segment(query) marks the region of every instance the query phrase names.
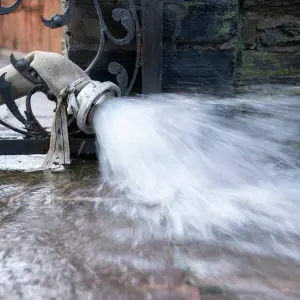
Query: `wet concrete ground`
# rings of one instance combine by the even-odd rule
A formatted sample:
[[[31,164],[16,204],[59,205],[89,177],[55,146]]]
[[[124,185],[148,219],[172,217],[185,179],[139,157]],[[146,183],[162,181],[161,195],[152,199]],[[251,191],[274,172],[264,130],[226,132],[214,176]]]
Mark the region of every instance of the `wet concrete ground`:
[[[192,243],[177,245],[155,238],[141,239],[140,225],[120,215],[114,215],[105,205],[106,197],[100,197],[98,190],[100,179],[96,162],[75,165],[63,172],[50,172],[27,173],[12,171],[0,171],[0,299],[160,299],[199,299],[172,295],[170,290],[162,288],[166,282],[177,286],[187,282],[201,289],[202,300],[224,300],[245,299],[250,300],[300,299],[300,265],[292,260],[245,255],[237,252],[232,248],[206,244]],[[175,254],[178,250],[188,258],[192,268],[198,265],[201,274],[198,275],[179,265]],[[235,271],[230,267],[229,262],[236,266]]]
[[[201,289],[202,300],[229,300],[240,299],[251,300],[300,299],[300,266],[296,261],[285,259],[241,254],[232,248],[194,243],[178,245],[157,238],[139,239],[141,234],[139,225],[121,215],[115,216],[105,205],[105,196],[99,194],[100,175],[98,171],[97,162],[79,163],[62,172],[48,172],[29,173],[13,171],[39,166],[44,156],[36,156],[28,157],[0,157],[0,225],[0,299],[64,299],[133,299],[196,299],[195,290],[186,290],[190,298],[184,298],[177,290],[177,296],[172,295],[171,290],[165,289],[166,281],[172,286],[178,286],[186,282]],[[51,125],[53,104],[37,95],[35,109],[43,124]],[[200,275],[179,266],[174,253],[176,249],[188,257],[192,268],[197,265]],[[0,107],[0,115],[9,121],[13,120],[5,108]],[[1,128],[0,135],[11,135],[12,133]],[[233,262],[236,267],[233,271],[228,262]],[[0,65],[6,65],[7,61],[2,59]],[[21,98],[18,105],[23,106]]]
[[[4,171],[0,173],[1,184],[0,193],[0,299],[149,299],[150,295],[156,299],[196,299],[197,290],[176,291],[163,288],[167,280],[177,286],[184,282],[180,272],[174,272],[165,257],[169,255],[169,245],[163,245],[154,241],[145,246],[132,247],[131,240],[118,243],[115,230],[134,228],[133,224],[127,220],[120,218],[113,218],[103,209],[95,210],[95,203],[101,200],[97,194],[98,179],[95,164],[88,164],[63,172],[24,173]],[[188,294],[195,295],[187,298],[183,296]]]

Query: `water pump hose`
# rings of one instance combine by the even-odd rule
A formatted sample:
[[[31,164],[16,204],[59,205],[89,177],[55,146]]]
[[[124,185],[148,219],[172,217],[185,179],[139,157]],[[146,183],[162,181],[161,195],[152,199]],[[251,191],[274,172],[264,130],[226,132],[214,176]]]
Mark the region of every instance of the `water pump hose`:
[[[100,105],[107,99],[121,96],[120,88],[112,82],[104,82],[94,81],[79,67],[70,60],[64,56],[56,53],[35,51],[29,54],[25,58],[30,64],[30,66],[44,82],[52,93],[57,97],[57,106],[51,129],[50,147],[45,160],[40,169],[50,169],[56,161],[60,165],[70,164],[70,156],[69,141],[67,123],[67,112],[75,117],[79,129],[86,134],[93,134],[92,120],[95,107]],[[14,100],[26,95],[36,84],[25,78],[21,72],[11,65],[0,70],[0,77],[4,76],[5,80],[11,83],[12,89],[12,96]],[[0,94],[0,105],[4,104]]]

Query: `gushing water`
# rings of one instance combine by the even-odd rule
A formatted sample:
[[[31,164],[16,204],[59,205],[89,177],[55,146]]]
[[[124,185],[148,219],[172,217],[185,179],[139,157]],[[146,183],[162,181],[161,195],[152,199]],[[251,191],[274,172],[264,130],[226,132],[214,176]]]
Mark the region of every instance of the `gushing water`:
[[[236,99],[220,99],[198,95],[192,96],[160,95],[141,98],[127,98],[107,100],[96,113],[95,125],[98,137],[101,178],[94,164],[75,164],[64,171],[29,173],[1,171],[0,179],[0,298],[7,299],[144,299],[159,299],[144,289],[145,282],[153,282],[153,276],[165,274],[170,281],[176,279],[172,269],[184,270],[188,280],[196,285],[214,284],[224,286],[234,293],[233,298],[223,295],[222,299],[289,300],[300,299],[299,179],[299,118],[300,104],[296,98],[282,96],[259,98],[255,95]],[[103,182],[99,193],[98,189],[100,177]]]
[[[125,215],[141,223],[143,228],[139,238],[146,239],[145,228],[150,229],[150,235],[178,241],[189,240],[231,245],[239,251],[246,251],[253,254],[278,255],[288,256],[300,260],[299,250],[300,209],[300,173],[298,165],[299,118],[300,104],[294,97],[265,97],[251,96],[235,99],[219,99],[198,95],[157,95],[140,98],[125,98],[108,101],[96,111],[94,122],[99,148],[99,158],[103,180],[102,191],[108,186],[113,189],[110,200],[105,202],[115,214]]]

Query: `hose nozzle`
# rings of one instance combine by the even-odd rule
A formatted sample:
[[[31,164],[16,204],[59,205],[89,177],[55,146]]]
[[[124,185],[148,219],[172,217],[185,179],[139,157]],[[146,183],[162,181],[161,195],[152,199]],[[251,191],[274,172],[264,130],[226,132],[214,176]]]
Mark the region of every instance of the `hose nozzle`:
[[[99,107],[105,100],[115,98],[121,96],[121,92],[118,86],[111,82],[107,82],[89,81],[79,92],[78,94],[74,93],[70,96],[68,106],[68,113],[72,114],[76,119],[78,128],[83,132],[87,134],[93,134],[94,130],[92,125],[93,121],[94,113],[97,107]],[[76,90],[76,86],[83,83],[82,81],[78,81],[73,84],[72,88]]]

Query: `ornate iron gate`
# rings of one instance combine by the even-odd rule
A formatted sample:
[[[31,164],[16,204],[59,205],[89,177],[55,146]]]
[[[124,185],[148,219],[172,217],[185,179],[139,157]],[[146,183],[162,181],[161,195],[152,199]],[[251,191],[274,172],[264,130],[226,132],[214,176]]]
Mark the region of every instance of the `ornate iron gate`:
[[[136,43],[136,58],[134,70],[130,79],[126,70],[122,65],[116,62],[111,62],[108,68],[108,72],[114,75],[123,95],[128,95],[131,91],[137,77],[140,67],[142,76],[142,93],[158,93],[162,91],[162,53],[163,3],[167,2],[181,5],[185,4],[183,0],[171,0],[167,1],[157,0],[142,0],[140,6],[136,6],[136,0],[127,0],[127,8],[115,8],[112,12],[112,17],[116,22],[120,22],[125,29],[127,34],[122,38],[117,38],[112,35],[103,17],[100,0],[92,0],[98,15],[100,25],[99,40],[99,46],[97,54],[85,71],[88,75],[101,57],[106,39],[121,47],[127,45],[133,41]],[[25,139],[0,139],[0,155],[11,154],[24,154],[45,153],[49,146],[49,133],[41,125],[33,113],[31,106],[31,96],[37,92],[42,92],[46,94],[49,100],[56,102],[57,100],[55,96],[26,59],[16,60],[12,53],[10,59],[12,65],[22,76],[35,85],[30,91],[26,98],[26,107],[25,116],[22,115],[11,95],[11,83],[5,80],[3,75],[0,79],[0,94],[7,107],[16,119],[20,121],[24,126],[24,128],[18,128],[0,119],[0,124],[10,129],[23,135]],[[74,124],[74,118],[70,117],[68,121],[68,127],[70,138],[70,146],[71,154],[90,153],[95,153],[94,141],[94,137],[83,134]],[[76,4],[76,0],[68,0],[66,6],[64,13],[53,15],[50,19],[46,19],[41,15],[41,20],[45,26],[54,29],[64,26],[72,19]],[[7,7],[1,6],[0,0],[0,15],[4,15],[12,13],[21,5],[22,0],[17,0],[11,6]]]

